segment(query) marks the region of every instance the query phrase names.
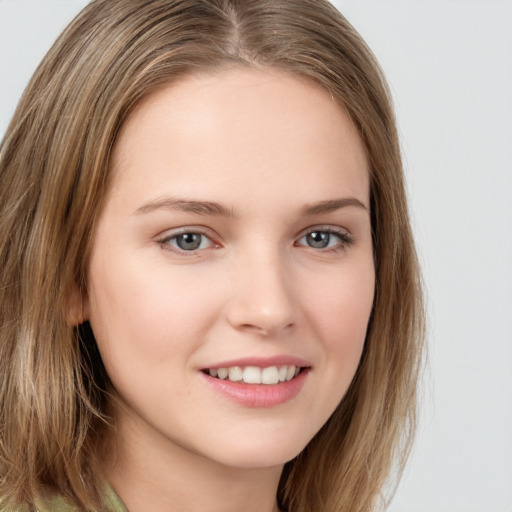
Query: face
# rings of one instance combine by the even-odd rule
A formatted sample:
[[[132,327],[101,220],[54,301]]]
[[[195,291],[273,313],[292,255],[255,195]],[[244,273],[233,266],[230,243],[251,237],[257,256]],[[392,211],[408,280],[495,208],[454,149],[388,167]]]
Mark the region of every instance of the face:
[[[113,151],[113,184],[97,224],[89,266],[86,311],[117,398],[114,412],[122,431],[136,433],[138,444],[158,444],[160,450],[179,449],[216,463],[242,468],[280,465],[297,455],[331,415],[348,388],[360,360],[373,299],[374,273],[369,205],[369,174],[361,141],[344,110],[319,86],[280,72],[235,69],[216,74],[191,76],[146,98],[127,119]]]

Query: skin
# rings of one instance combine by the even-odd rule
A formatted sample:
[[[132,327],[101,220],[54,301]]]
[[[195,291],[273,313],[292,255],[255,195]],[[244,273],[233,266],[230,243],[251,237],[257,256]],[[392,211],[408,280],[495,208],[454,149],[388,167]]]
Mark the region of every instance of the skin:
[[[278,510],[275,497],[283,464],[298,454],[332,414],[352,380],[361,355],[374,294],[374,272],[369,207],[369,176],[363,146],[346,113],[323,88],[302,79],[277,71],[235,68],[212,74],[190,76],[147,97],[128,117],[113,151],[113,182],[95,233],[89,267],[88,290],[84,314],[91,323],[106,368],[114,386],[112,408],[117,428],[113,451],[104,457],[106,475],[131,512],[152,511],[268,512]],[[298,396],[274,407],[246,407],[209,387],[201,370],[223,361],[246,357],[275,357],[281,355],[300,357],[311,366]],[[176,208],[168,198],[220,203],[227,214]],[[177,234],[202,232],[198,250],[179,251]],[[327,211],[305,212],[310,205],[350,197],[349,203]],[[320,232],[328,247],[311,246],[311,232]],[[328,230],[342,233],[341,238]]]

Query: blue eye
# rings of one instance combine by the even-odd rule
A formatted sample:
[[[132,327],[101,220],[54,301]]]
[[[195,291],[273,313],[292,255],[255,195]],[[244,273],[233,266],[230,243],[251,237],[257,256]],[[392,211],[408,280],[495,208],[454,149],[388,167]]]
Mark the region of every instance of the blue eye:
[[[310,247],[310,248],[322,250],[325,249],[332,249],[341,248],[353,242],[351,236],[346,233],[329,230],[325,230],[315,229],[301,237],[297,243],[297,245]]]
[[[170,246],[179,252],[191,252],[211,247],[213,243],[206,235],[196,232],[183,232],[167,238],[160,243]]]

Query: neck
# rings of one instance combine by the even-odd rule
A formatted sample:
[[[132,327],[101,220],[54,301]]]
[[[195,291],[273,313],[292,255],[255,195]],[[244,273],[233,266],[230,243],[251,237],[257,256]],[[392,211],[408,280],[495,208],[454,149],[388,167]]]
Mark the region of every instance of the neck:
[[[149,510],[153,512],[203,512],[207,510],[211,512],[280,512],[275,500],[282,466],[276,466],[261,468],[248,468],[232,467],[213,461],[178,444],[159,434],[147,435],[143,425],[125,421],[118,422],[114,442],[109,444],[116,447],[104,459],[104,470],[110,483],[130,512],[141,512]]]

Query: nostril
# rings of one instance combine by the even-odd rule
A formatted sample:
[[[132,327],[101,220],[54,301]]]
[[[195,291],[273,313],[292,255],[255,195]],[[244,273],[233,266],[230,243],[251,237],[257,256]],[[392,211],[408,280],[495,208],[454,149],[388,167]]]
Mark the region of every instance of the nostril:
[[[259,322],[259,324],[255,324],[247,323],[242,324],[237,327],[238,329],[260,335],[265,337],[274,335],[279,332],[283,332],[289,331],[293,329],[294,325],[293,323],[288,323],[284,325],[275,324],[271,324],[268,322]]]

